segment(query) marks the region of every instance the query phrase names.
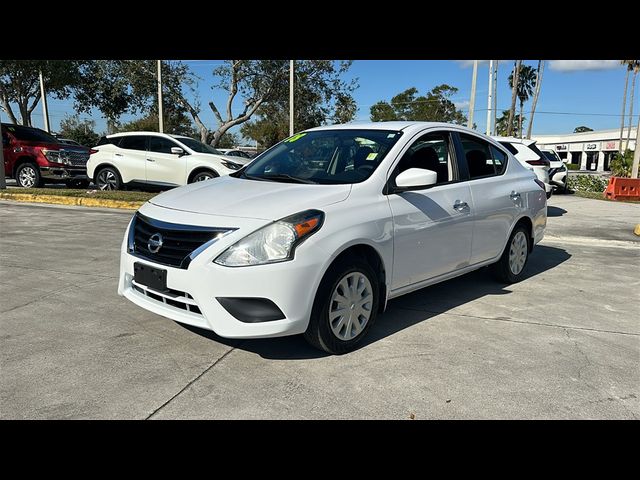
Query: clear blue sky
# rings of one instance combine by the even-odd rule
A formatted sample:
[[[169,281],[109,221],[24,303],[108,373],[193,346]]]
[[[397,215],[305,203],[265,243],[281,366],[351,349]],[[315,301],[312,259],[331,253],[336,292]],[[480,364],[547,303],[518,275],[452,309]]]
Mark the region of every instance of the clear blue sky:
[[[577,125],[585,125],[597,130],[602,129],[619,128],[625,69],[616,61],[547,61],[543,79],[542,90],[535,117],[534,134],[570,133]],[[467,115],[470,94],[472,70],[471,61],[393,60],[356,60],[347,75],[347,79],[358,77],[360,87],[353,93],[358,106],[357,120],[368,120],[370,106],[380,100],[388,100],[397,93],[414,86],[423,94],[435,86],[446,83],[459,89],[453,99]],[[210,72],[221,64],[221,60],[194,60],[186,62],[194,73],[202,79],[199,83],[198,92],[204,106],[202,116],[206,124],[214,126],[214,117],[205,103],[211,99],[219,105],[224,104],[226,97],[225,91],[210,89],[214,79]],[[488,81],[488,62],[482,62],[479,67],[475,116],[474,120],[479,130],[484,131],[486,120]],[[513,61],[501,61],[498,76],[498,110],[508,110],[510,103],[510,90],[507,83],[507,78],[513,66]],[[64,115],[73,113],[73,102],[69,100],[62,101],[50,99],[49,105],[52,127],[55,131]],[[82,114],[81,118],[94,118],[98,132],[105,131],[105,122],[96,111],[90,115]],[[634,126],[640,111],[640,81],[637,81],[634,105]],[[35,126],[42,126],[41,107],[36,107],[33,118]],[[526,59],[525,63],[535,67],[538,61]],[[530,101],[525,107],[525,117],[529,118]],[[238,100],[235,107],[237,113],[242,107]]]

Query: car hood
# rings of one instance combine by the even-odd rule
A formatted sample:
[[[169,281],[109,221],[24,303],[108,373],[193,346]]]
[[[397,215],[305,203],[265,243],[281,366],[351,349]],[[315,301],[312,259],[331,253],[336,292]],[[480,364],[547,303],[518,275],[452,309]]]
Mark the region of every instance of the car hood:
[[[212,154],[196,152],[192,154],[193,156],[206,161],[218,160],[216,161],[224,160],[232,162],[243,166],[250,162],[253,159],[247,159],[242,157],[238,157],[225,155]]]
[[[176,210],[204,214],[270,220],[276,220],[298,212],[313,208],[321,208],[331,204],[346,200],[351,190],[351,185],[312,185],[241,179],[228,176],[223,176],[202,182],[198,182],[171,190],[152,198],[149,202],[155,205]]]

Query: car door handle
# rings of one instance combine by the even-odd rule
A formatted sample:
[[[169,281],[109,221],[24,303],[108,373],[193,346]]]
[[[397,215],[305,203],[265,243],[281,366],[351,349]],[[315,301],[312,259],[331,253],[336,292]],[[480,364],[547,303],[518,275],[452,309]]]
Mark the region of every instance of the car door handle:
[[[150,162],[155,162],[155,160],[153,159],[147,158],[146,160]]]
[[[118,157],[122,157],[123,155],[124,154],[117,153],[113,154]]]
[[[521,194],[518,192],[512,191],[510,195],[510,198],[514,201],[518,200],[521,198]]]
[[[457,211],[462,211],[469,208],[468,204],[466,202],[456,201],[453,206],[453,208]]]

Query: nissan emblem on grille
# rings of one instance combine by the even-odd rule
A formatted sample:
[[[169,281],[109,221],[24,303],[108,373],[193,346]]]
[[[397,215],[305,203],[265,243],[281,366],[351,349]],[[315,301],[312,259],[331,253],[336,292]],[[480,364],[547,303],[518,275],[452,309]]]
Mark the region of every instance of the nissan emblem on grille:
[[[159,251],[163,244],[163,238],[161,234],[159,233],[155,233],[150,237],[147,245],[148,249],[151,253],[156,253]]]

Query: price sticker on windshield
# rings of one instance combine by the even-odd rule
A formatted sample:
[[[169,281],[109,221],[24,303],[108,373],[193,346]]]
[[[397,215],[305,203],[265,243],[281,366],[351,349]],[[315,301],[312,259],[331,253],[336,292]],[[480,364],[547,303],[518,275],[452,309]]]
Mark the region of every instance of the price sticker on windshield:
[[[306,133],[299,133],[283,141],[286,143],[291,143],[296,141],[306,135]]]

